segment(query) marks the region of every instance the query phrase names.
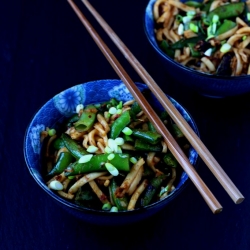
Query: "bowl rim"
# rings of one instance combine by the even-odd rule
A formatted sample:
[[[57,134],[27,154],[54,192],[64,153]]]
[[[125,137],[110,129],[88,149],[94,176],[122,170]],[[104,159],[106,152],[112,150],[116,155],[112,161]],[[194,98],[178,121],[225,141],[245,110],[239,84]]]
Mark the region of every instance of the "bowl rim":
[[[202,77],[213,78],[213,80],[216,76],[216,79],[221,80],[233,81],[237,81],[241,79],[245,79],[249,78],[249,75],[231,76],[223,76],[219,75],[207,74],[203,72],[200,72],[194,69],[185,66],[177,62],[173,59],[164,53],[160,48],[155,38],[155,36],[151,36],[150,33],[148,25],[149,21],[153,22],[153,27],[154,25],[154,21],[152,11],[154,2],[158,1],[156,0],[149,0],[149,1],[146,6],[144,13],[143,24],[144,32],[147,38],[147,39],[154,49],[165,59],[169,62],[175,65],[175,66],[192,74],[196,74]],[[152,16],[149,16],[149,14],[152,14]],[[244,82],[246,85],[248,84]],[[148,12],[151,11],[150,13]]]
[[[184,183],[176,190],[166,198],[162,200],[157,201],[151,204],[144,207],[140,207],[130,211],[120,211],[117,213],[112,213],[108,211],[92,209],[90,208],[82,207],[61,197],[51,190],[47,188],[47,186],[44,180],[39,178],[35,173],[33,169],[28,160],[29,156],[28,156],[26,144],[28,143],[29,136],[28,131],[29,133],[30,126],[36,117],[40,110],[44,109],[46,106],[57,94],[56,94],[42,105],[40,107],[33,115],[30,120],[24,134],[23,148],[24,158],[26,163],[26,167],[27,167],[30,174],[36,182],[45,193],[61,204],[65,205],[67,207],[84,213],[88,213],[97,215],[103,215],[116,216],[122,214],[135,214],[144,212],[152,208],[160,207],[169,203],[174,200],[174,198],[178,197],[181,192],[187,187],[191,181],[188,176]],[[173,98],[167,95],[170,99],[172,101],[179,105],[182,110],[188,115],[196,133],[200,138],[200,134],[197,126],[193,118],[186,108],[178,102]],[[100,81],[101,82],[105,82],[118,81],[123,84],[122,80],[112,79],[104,79],[102,80],[98,80],[90,81],[78,84],[70,87],[61,91],[59,94],[73,87],[78,86],[89,84]],[[194,149],[195,154],[195,160],[193,164],[196,170],[199,164],[200,158],[197,152]],[[146,85],[142,83],[136,82],[135,85],[145,87],[145,89],[149,89]],[[151,97],[154,97],[153,92]]]

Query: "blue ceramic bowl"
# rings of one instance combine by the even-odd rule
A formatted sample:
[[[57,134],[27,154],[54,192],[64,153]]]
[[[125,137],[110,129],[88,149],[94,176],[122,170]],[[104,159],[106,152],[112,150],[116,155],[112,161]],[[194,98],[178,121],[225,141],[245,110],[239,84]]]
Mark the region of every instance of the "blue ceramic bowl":
[[[34,116],[28,126],[24,140],[24,156],[29,172],[39,186],[55,201],[65,209],[79,218],[91,223],[105,225],[118,225],[135,222],[141,220],[154,214],[161,209],[162,209],[182,191],[189,181],[187,174],[183,171],[180,181],[170,196],[163,200],[148,206],[130,211],[114,213],[84,208],[62,198],[48,188],[42,176],[41,154],[40,154],[42,146],[40,142],[40,132],[47,127],[52,127],[56,128],[68,117],[75,113],[75,107],[81,103],[85,105],[92,103],[99,103],[107,101],[112,97],[116,98],[123,101],[131,100],[132,96],[121,80],[100,80],[98,81],[88,82],[84,84],[80,84],[70,88],[60,93],[55,96],[42,106]],[[198,135],[198,130],[193,120],[187,111],[177,102],[174,99],[170,98],[174,105],[188,122]],[[192,165],[196,166],[198,156],[195,150],[191,148],[190,150],[189,159]],[[156,110],[163,110],[156,98],[152,95],[149,101]],[[147,85],[138,83],[137,86],[141,91],[147,89]]]
[[[155,25],[153,15],[153,7],[156,0],[150,0],[146,7],[144,19],[144,30],[147,38],[150,43],[158,55],[161,62],[169,75],[178,82],[186,85],[202,95],[210,97],[217,97],[217,98],[233,96],[244,94],[250,92],[250,76],[235,76],[233,77],[229,76],[227,77],[211,75],[203,73],[197,71],[184,66],[179,63],[175,61],[164,53],[160,48],[157,43],[155,36],[154,29]]]

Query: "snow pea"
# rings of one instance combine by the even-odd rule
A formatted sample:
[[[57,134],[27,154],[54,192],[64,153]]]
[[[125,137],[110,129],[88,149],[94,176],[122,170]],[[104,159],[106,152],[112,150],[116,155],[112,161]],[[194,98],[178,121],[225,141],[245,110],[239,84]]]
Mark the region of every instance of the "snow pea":
[[[86,131],[92,127],[95,121],[96,117],[97,110],[95,106],[93,105],[88,105],[83,111],[78,121],[74,123],[74,126],[77,131],[81,132]]]
[[[116,197],[115,193],[118,187],[117,183],[116,182],[114,177],[111,181],[110,185],[110,189],[109,189],[110,191],[113,202],[114,202],[118,209],[118,211],[126,211],[127,209],[128,204],[128,200],[127,196],[125,196],[121,198]]]
[[[105,171],[106,170],[105,163],[108,162],[110,163],[120,171],[130,172],[130,164],[129,160],[130,158],[129,154],[122,153],[116,153],[115,155],[114,153],[114,157],[112,160],[108,160],[108,158],[109,154],[107,154],[93,155],[93,156],[89,162],[83,163],[75,162],[69,166],[67,170],[65,172],[65,176],[72,176],[85,173],[101,171]]]
[[[138,102],[134,102],[131,106],[131,107],[130,111],[129,109],[130,115],[133,120],[136,119],[136,115],[141,111],[141,107],[139,106]]]
[[[130,123],[131,119],[130,113],[127,109],[127,111],[123,112],[120,117],[119,117],[115,120],[111,126],[110,131],[110,138],[112,139],[116,139],[124,128]]]
[[[146,131],[139,129],[134,129],[132,135],[144,141],[154,145],[160,142],[160,141],[162,137],[161,135],[156,132],[150,131]]]
[[[184,136],[184,135],[177,125],[176,124],[172,124],[172,129],[175,136],[175,137],[179,139],[179,138],[183,138]]]
[[[141,205],[144,206],[145,206],[149,205],[153,198],[156,193],[157,189],[159,189],[162,183],[166,177],[167,176],[163,174],[158,176],[152,179],[147,187],[143,196],[141,199]]]
[[[204,34],[201,34],[195,37],[193,37],[186,39],[181,39],[173,44],[171,46],[172,49],[181,49],[185,47],[189,44],[195,44],[201,40],[205,40],[205,38]]]
[[[148,143],[146,143],[143,141],[139,139],[136,139],[134,146],[135,149],[139,151],[155,152],[161,152],[162,150],[162,146],[160,144],[152,145]]]
[[[164,155],[163,160],[168,166],[175,167],[179,166],[178,165],[178,163],[174,156],[173,156],[171,152],[168,152]]]
[[[148,125],[149,131],[156,132],[157,132],[154,126],[151,122],[148,122]]]
[[[53,143],[53,147],[57,150],[62,149],[60,148],[65,147],[65,145],[62,139],[63,138],[56,138]]]
[[[196,8],[201,8],[203,5],[203,3],[196,1],[187,1],[186,0],[185,5]]]
[[[201,53],[199,51],[195,50],[195,45],[197,44],[193,43],[189,43],[187,44],[190,49],[191,53],[192,56],[195,57],[200,57],[201,55]]]
[[[74,123],[78,121],[79,119],[79,118],[78,114],[76,114],[74,115],[68,119],[67,123],[67,127],[72,127]]]
[[[213,11],[209,12],[206,19],[209,21],[212,21],[214,15],[218,15],[220,20],[225,19],[230,19],[230,18],[239,16],[243,11],[245,6],[245,3],[243,2],[240,2],[236,3],[232,3],[220,6],[214,9]]]
[[[88,152],[83,149],[77,142],[72,139],[71,138],[70,136],[64,133],[61,136],[61,137],[63,141],[65,146],[73,156],[77,159],[78,159],[82,156],[88,154]]]
[[[222,34],[236,27],[237,25],[236,23],[230,20],[225,19],[218,29],[217,30],[215,34],[217,36]]]
[[[166,40],[162,40],[160,44],[159,45],[160,47],[169,57],[174,58],[174,51],[171,47]]]
[[[52,176],[57,174],[61,174],[75,159],[71,154],[72,153],[66,152],[61,152],[55,166],[53,168],[48,174],[48,176]]]

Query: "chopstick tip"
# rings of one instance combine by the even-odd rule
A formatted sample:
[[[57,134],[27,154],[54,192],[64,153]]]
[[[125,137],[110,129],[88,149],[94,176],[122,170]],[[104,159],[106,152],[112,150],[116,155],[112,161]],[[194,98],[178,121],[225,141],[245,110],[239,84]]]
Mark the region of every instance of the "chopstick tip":
[[[243,197],[239,198],[235,201],[235,204],[239,204],[243,202],[245,198]]]
[[[217,209],[214,211],[214,214],[217,214],[222,212],[223,208],[221,207]]]

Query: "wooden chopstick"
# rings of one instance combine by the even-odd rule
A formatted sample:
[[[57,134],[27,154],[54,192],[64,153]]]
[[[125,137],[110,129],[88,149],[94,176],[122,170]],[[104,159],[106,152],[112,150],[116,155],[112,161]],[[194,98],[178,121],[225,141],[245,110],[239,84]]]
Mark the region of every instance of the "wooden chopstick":
[[[183,168],[202,196],[213,213],[218,213],[222,211],[222,207],[203,181],[198,174],[194,168],[190,163],[188,159],[177,143],[172,136],[153,109],[146,100],[145,98],[129,76],[118,61],[110,50],[79,9],[72,0],[67,0],[81,21],[104,55],[116,72],[120,77],[126,86],[147,116],[152,123],[155,127],[158,132],[162,135],[167,144],[169,149]]]
[[[219,164],[206,147],[197,135],[175,107],[169,99],[145,69],[126,46],[106,22],[93,7],[87,0],[81,0],[84,4],[92,14],[101,26],[106,32],[122,53],[152,92],[156,97],[161,104],[178,126],[193,147],[198,153],[201,158],[223,187],[235,203],[237,204],[241,203],[244,199],[244,197],[228,176]]]

